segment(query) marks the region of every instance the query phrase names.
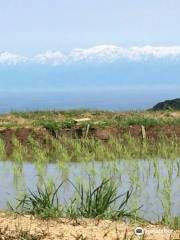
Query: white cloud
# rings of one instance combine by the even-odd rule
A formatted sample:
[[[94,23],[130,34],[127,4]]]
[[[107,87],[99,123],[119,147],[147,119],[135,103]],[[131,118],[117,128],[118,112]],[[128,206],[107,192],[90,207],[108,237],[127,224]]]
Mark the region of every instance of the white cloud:
[[[27,61],[27,58],[26,57],[11,53],[7,52],[3,52],[1,53],[0,54],[0,64],[15,65],[19,63],[23,63]]]
[[[41,53],[29,58],[11,53],[5,52],[0,54],[0,64],[16,64],[20,63],[29,62],[39,64],[60,65],[66,63],[85,61],[111,62],[119,60],[136,61],[142,61],[154,59],[180,60],[180,46],[171,46],[167,47],[161,46],[157,47],[151,46],[146,46],[138,47],[140,46],[129,47],[125,48],[125,47],[110,45],[102,45],[89,48],[83,49],[77,48],[79,49],[74,49],[68,53],[63,53],[59,51],[48,51],[44,53]]]

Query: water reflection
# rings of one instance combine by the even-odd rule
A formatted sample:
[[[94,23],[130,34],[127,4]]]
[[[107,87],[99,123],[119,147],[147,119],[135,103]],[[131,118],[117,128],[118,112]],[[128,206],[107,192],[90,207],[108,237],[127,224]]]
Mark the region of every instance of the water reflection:
[[[163,214],[170,214],[173,216],[180,216],[180,188],[179,159],[174,161],[168,160],[130,160],[121,160],[110,162],[98,162],[94,161],[90,162],[74,163],[65,163],[41,165],[26,163],[16,163],[9,161],[4,162],[0,160],[0,191],[1,195],[0,202],[0,208],[3,209],[7,208],[6,204],[8,200],[14,201],[16,197],[21,195],[28,189],[35,190],[38,183],[40,185],[45,181],[49,183],[53,182],[58,185],[62,180],[69,179],[74,183],[82,181],[87,182],[90,176],[93,177],[96,182],[98,182],[103,178],[113,178],[118,183],[119,189],[119,193],[124,193],[132,187],[133,189],[133,194],[129,204],[129,208],[134,208],[142,205],[139,215],[149,220],[157,220],[161,218]],[[66,181],[60,194],[61,201],[67,201],[73,196],[74,188]]]

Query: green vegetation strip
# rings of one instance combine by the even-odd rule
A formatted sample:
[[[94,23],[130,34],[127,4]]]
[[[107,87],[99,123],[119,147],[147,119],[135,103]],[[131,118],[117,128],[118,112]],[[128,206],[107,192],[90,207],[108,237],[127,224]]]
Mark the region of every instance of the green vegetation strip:
[[[4,141],[0,138],[0,159],[3,160],[9,159],[14,161],[21,162],[29,160],[35,162],[63,162],[78,161],[76,162],[85,161],[96,160],[98,161],[122,159],[153,159],[151,158],[175,159],[180,156],[180,141],[175,137],[170,138],[164,137],[160,138],[158,142],[155,142],[151,140],[143,140],[127,135],[122,138],[111,138],[106,142],[92,138],[82,139],[61,138],[61,139],[50,138],[40,142],[29,136],[27,143],[21,143],[17,138],[13,137],[12,142],[12,149],[11,153],[7,154],[6,147]]]
[[[122,116],[115,115],[112,119],[106,118],[98,120],[100,121],[90,120],[86,121],[79,124],[79,127],[84,127],[88,125],[86,124],[90,124],[91,127],[104,128],[108,127],[123,128],[127,128],[130,126],[135,126],[133,125],[139,126],[152,127],[156,126],[171,125],[180,125],[180,118],[170,119],[166,119],[154,118],[142,116],[126,116],[122,117]],[[60,129],[68,128],[70,129],[74,127],[75,127],[76,123],[73,119],[68,119],[59,121],[52,119],[40,119],[42,120],[38,120],[34,121],[34,126],[39,126],[47,129],[53,132],[57,131]]]
[[[28,125],[32,127],[37,126],[43,127],[54,131],[61,128],[73,128],[76,124],[76,119],[81,118],[89,118],[89,122],[93,128],[93,126],[100,127],[104,128],[109,126],[114,127],[126,128],[133,125],[143,125],[146,127],[160,126],[167,125],[180,125],[180,116],[179,112],[167,111],[132,111],[126,112],[104,111],[99,111],[84,109],[79,110],[59,111],[46,111],[24,112],[13,112],[9,114],[5,115],[0,115],[0,126],[8,128],[15,127],[20,127]],[[85,123],[79,123],[82,125]],[[20,119],[20,121],[17,120]]]

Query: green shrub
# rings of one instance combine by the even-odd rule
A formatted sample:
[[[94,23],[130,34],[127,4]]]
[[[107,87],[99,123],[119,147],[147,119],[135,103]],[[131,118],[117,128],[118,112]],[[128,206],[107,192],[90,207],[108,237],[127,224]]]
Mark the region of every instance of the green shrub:
[[[143,125],[147,127],[153,126],[162,125],[163,122],[161,120],[150,118],[131,118],[133,119],[129,119],[128,118],[127,123],[130,127],[130,125]]]

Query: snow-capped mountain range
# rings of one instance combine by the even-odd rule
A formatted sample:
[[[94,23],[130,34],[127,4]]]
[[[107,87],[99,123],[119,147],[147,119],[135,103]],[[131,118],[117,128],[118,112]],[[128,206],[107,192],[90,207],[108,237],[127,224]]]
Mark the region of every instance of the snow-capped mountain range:
[[[76,48],[69,52],[53,51],[47,51],[43,53],[39,53],[32,56],[21,56],[23,55],[7,52],[0,52],[0,64],[14,65],[27,63],[40,64],[61,65],[67,63],[82,62],[80,61],[91,62],[96,61],[109,63],[120,60],[126,61],[145,61],[150,60],[163,59],[179,61],[180,59],[180,46],[139,46],[125,47],[110,45],[102,45],[84,49]]]

